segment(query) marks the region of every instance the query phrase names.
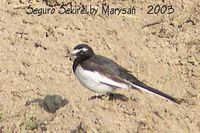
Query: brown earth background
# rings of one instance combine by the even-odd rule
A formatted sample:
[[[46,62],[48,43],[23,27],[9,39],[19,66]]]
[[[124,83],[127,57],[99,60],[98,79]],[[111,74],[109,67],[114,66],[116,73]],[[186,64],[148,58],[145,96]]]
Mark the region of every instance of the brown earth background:
[[[165,133],[195,133],[200,132],[200,27],[200,2],[197,0],[167,1],[156,0],[152,1],[148,0],[139,1],[135,0],[131,1],[103,1],[111,6],[116,7],[125,7],[131,5],[136,7],[136,15],[114,15],[110,16],[102,15],[64,15],[56,14],[39,16],[26,14],[26,9],[28,5],[39,8],[50,8],[44,1],[38,0],[4,0],[0,2],[0,133],[21,132],[69,132],[120,133],[145,133],[150,132]],[[75,77],[72,71],[72,64],[66,56],[72,49],[75,45],[82,42],[87,43],[92,47],[97,54],[103,55],[112,59],[131,71],[134,75],[147,84],[182,100],[182,104],[178,105],[150,94],[140,92],[133,90],[117,90],[115,93],[123,95],[128,100],[114,99],[113,100],[87,99],[95,94],[82,86]],[[69,103],[65,106],[54,113],[48,113],[36,103],[25,107],[26,101],[57,94],[67,99]],[[147,14],[147,7],[151,4],[172,4],[175,10],[174,14],[163,14],[151,15]],[[81,4],[88,5],[96,5],[102,1],[90,1],[83,0]],[[48,4],[58,9],[62,1],[50,1]]]

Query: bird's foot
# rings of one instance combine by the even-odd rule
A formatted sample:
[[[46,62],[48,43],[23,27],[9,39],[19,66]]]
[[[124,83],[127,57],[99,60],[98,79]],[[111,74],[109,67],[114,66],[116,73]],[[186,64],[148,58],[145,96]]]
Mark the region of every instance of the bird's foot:
[[[107,100],[105,99],[109,100],[109,95],[107,94],[103,94],[105,95],[96,95],[89,98],[88,100],[100,99],[101,100]]]
[[[109,96],[109,100],[111,101],[120,100],[125,102],[128,101],[128,98],[122,94],[114,93],[110,93]]]

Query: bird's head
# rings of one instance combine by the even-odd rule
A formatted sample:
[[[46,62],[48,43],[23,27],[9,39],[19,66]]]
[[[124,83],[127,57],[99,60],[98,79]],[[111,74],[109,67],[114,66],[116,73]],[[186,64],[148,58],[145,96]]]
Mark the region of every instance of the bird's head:
[[[78,59],[81,60],[85,60],[93,56],[94,54],[94,53],[91,47],[86,44],[80,44],[76,45],[73,49],[73,50],[70,55],[70,60],[74,61],[74,60]]]

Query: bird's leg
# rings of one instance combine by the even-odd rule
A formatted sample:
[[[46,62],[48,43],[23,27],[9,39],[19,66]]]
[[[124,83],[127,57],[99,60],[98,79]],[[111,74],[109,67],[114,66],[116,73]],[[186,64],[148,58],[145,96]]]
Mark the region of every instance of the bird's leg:
[[[109,96],[110,98],[110,93],[105,93],[107,94],[99,95],[99,96],[101,100],[109,100],[110,99]]]
[[[91,96],[88,100],[100,99],[100,96],[98,95],[93,95],[95,96]]]
[[[109,98],[107,99],[112,100],[114,99],[114,94],[112,93],[107,93],[107,94]]]
[[[90,100],[99,99],[103,100],[104,99],[108,99],[106,98],[110,96],[110,94],[106,93],[108,94],[98,95],[92,96],[92,97],[88,99]]]

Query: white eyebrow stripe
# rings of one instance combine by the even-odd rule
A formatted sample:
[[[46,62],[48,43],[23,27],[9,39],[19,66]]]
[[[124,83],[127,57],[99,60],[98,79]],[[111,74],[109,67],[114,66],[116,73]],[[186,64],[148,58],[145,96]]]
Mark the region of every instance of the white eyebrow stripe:
[[[78,53],[81,49],[77,49],[73,51],[72,50],[72,54],[74,54]]]
[[[72,54],[76,54],[82,50],[84,51],[84,52],[88,50],[88,49],[84,47],[85,48],[79,49],[75,49],[77,50],[72,51]]]
[[[85,51],[89,50],[88,49],[84,47],[85,48],[80,49],[84,51]]]

